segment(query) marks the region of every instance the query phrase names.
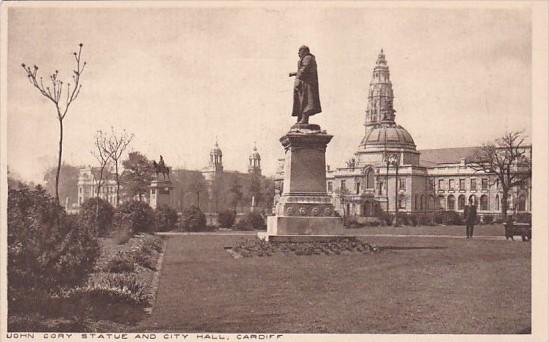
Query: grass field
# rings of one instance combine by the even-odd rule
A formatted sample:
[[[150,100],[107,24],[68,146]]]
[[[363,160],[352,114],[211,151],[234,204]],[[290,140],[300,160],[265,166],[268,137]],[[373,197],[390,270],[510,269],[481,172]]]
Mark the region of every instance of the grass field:
[[[351,229],[346,229],[346,234],[352,235],[359,234],[386,234],[409,235],[444,235],[465,237],[465,225],[438,226],[405,226],[395,227],[389,226],[367,227]],[[474,236],[495,236],[504,237],[505,230],[503,224],[491,224],[487,225],[475,225],[474,230]],[[520,236],[516,236],[515,239],[521,239]]]
[[[368,255],[262,257],[234,259],[224,250],[223,246],[231,246],[244,237],[226,236],[173,236],[168,239],[156,302],[152,315],[135,328],[136,331],[218,332],[343,333],[393,333],[512,334],[529,332],[531,324],[530,243],[506,241],[468,240],[449,238],[412,238],[368,237],[366,241],[385,248],[380,254]]]

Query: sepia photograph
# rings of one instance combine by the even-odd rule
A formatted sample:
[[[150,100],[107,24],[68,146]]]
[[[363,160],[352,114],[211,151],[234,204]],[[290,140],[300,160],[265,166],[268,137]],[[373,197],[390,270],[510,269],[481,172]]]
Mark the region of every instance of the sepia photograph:
[[[1,340],[144,340],[353,341],[451,336],[468,339],[510,336],[527,340],[547,340],[547,115],[547,33],[548,3],[544,1],[458,2],[289,2],[3,1],[1,8],[1,252]]]

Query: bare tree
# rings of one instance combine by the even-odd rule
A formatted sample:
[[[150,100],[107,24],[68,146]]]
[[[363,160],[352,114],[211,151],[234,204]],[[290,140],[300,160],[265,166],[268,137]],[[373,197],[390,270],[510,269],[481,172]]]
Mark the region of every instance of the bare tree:
[[[95,150],[91,152],[96,159],[99,165],[99,177],[97,183],[96,197],[100,198],[100,193],[101,189],[104,179],[104,174],[105,170],[109,171],[109,163],[111,160],[111,155],[108,148],[108,139],[106,133],[101,130],[97,130],[95,137]]]
[[[57,113],[57,117],[59,124],[59,137],[58,158],[55,187],[55,191],[56,201],[59,202],[59,178],[62,160],[63,142],[63,121],[67,114],[70,106],[77,98],[81,89],[80,78],[87,63],[81,61],[81,51],[84,44],[80,43],[78,52],[73,52],[76,64],[76,67],[72,74],[73,83],[71,89],[71,83],[66,83],[66,87],[64,87],[64,82],[60,79],[58,70],[49,75],[49,84],[46,79],[46,86],[42,77],[38,75],[39,66],[33,65],[33,67],[28,66],[24,63],[21,65],[25,71],[30,82],[40,93],[54,104]],[[66,98],[63,94],[66,88]]]
[[[502,137],[497,139],[492,143],[483,144],[472,156],[467,162],[467,165],[477,172],[483,172],[487,174],[494,174],[499,181],[502,191],[502,201],[501,210],[504,221],[506,221],[509,192],[513,187],[523,185],[531,176],[532,169],[531,156],[531,150],[524,145],[525,138],[521,132],[508,132]]]
[[[109,154],[112,161],[114,162],[116,182],[116,204],[118,207],[120,196],[120,169],[119,171],[121,157],[128,146],[131,142],[134,136],[133,134],[129,134],[124,130],[119,133],[111,126],[111,135],[107,138],[105,151]]]

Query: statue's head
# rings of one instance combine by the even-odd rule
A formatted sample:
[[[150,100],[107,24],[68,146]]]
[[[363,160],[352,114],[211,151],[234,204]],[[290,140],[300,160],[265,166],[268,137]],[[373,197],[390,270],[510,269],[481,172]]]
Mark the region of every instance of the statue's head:
[[[305,56],[310,53],[309,47],[305,45],[303,45],[299,48],[298,53],[299,57],[301,58]]]

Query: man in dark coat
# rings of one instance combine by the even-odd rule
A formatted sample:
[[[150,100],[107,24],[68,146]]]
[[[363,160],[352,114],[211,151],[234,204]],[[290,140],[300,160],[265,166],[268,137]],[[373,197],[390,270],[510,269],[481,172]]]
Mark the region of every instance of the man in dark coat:
[[[469,205],[466,205],[464,209],[464,219],[466,226],[466,238],[468,239],[473,237],[474,224],[475,226],[477,219],[477,210],[472,198],[469,198]]]
[[[315,56],[311,54],[307,46],[300,46],[298,53],[300,59],[298,62],[298,68],[297,72],[288,74],[291,77],[295,75],[293,105],[292,116],[297,116],[298,123],[307,124],[309,116],[322,112],[319,97],[319,92],[317,66]]]

